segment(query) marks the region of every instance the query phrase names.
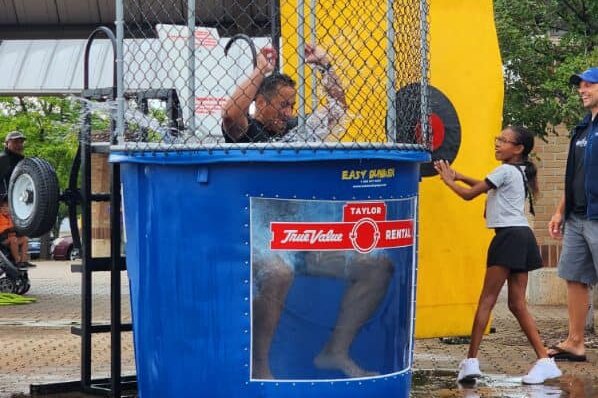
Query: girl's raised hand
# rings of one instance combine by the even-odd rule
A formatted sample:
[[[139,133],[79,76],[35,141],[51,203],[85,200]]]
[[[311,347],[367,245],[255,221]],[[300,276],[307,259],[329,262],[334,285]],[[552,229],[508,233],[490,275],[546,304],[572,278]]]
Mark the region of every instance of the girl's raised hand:
[[[442,180],[446,183],[451,182],[456,180],[457,172],[451,168],[447,160],[438,160],[434,162],[434,167],[437,172]]]

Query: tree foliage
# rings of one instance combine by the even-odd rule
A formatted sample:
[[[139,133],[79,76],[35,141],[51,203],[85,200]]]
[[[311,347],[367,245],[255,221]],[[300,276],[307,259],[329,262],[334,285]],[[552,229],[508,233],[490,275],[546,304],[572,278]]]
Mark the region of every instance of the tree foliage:
[[[65,188],[71,163],[77,147],[78,113],[78,108],[76,104],[66,99],[57,97],[11,97],[0,99],[0,131],[3,138],[6,133],[13,130],[18,130],[24,133],[27,139],[25,145],[25,156],[30,157],[35,156],[43,158],[53,165],[57,172],[61,186]]]
[[[10,131],[17,130],[23,132],[26,137],[25,148],[25,156],[30,157],[37,156],[47,161],[55,168],[61,188],[66,188],[73,159],[78,148],[78,136],[81,125],[81,104],[68,98],[58,97],[5,97],[0,99],[0,139],[4,139],[5,135]],[[108,128],[109,121],[94,115],[92,119],[92,129],[104,130]],[[59,220],[66,215],[66,206],[61,206]]]
[[[568,79],[572,74],[598,65],[598,0],[495,0],[495,19],[503,62],[505,79],[505,102],[503,115],[505,124],[524,124],[541,136],[554,131],[554,127],[562,123],[572,127],[584,113],[574,89],[568,85]]]

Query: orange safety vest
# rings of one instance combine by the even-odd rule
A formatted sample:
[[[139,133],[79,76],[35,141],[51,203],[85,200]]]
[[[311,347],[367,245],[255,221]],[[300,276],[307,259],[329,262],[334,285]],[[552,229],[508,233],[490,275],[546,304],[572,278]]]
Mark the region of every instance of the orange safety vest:
[[[4,213],[0,212],[0,234],[8,229],[15,227],[9,215]]]

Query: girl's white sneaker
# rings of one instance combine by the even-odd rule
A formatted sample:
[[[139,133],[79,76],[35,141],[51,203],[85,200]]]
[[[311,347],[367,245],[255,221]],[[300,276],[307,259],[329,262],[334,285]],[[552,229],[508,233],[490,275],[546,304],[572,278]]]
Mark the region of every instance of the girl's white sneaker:
[[[459,371],[457,381],[460,383],[464,383],[466,384],[471,383],[475,383],[477,378],[481,377],[481,372],[479,366],[479,362],[477,358],[467,358],[462,360],[459,366]]]
[[[541,384],[550,379],[559,377],[563,374],[552,358],[542,358],[537,361],[533,366],[527,375],[523,376],[522,381],[525,384]]]

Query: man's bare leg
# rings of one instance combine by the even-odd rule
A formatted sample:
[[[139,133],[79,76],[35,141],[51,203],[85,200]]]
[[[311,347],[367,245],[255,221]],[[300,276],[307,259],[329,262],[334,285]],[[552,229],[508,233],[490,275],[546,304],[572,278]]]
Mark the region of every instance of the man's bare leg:
[[[269,363],[269,356],[272,340],[279,322],[285,300],[293,279],[293,271],[280,257],[274,257],[265,261],[258,261],[253,264],[253,276],[259,291],[253,300],[253,322],[252,379],[273,379]]]
[[[18,264],[20,261],[21,263],[20,256],[19,245],[17,237],[15,235],[11,235],[7,240],[11,255],[12,255],[14,262]]]
[[[589,305],[589,300],[590,294],[588,285],[579,282],[567,281],[567,296],[569,323],[569,328],[568,337],[557,346],[562,349],[577,355],[585,355],[584,339],[585,327],[585,322]],[[556,354],[555,350],[549,350],[549,355]]]
[[[323,255],[319,260],[319,270],[321,274],[335,273],[337,278],[342,277],[348,279],[349,285],[343,297],[338,318],[330,338],[322,350],[314,360],[316,367],[323,369],[335,369],[340,370],[348,377],[363,377],[377,375],[378,373],[365,370],[358,366],[349,356],[349,349],[359,330],[377,309],[386,292],[393,273],[393,266],[387,258],[364,255],[360,255],[352,260],[350,264],[342,263],[342,267],[335,263],[339,261]]]
[[[19,258],[20,258],[19,262],[26,262],[28,258],[28,238],[24,236],[22,236],[16,238],[19,246],[20,248],[19,252],[20,256]]]

